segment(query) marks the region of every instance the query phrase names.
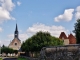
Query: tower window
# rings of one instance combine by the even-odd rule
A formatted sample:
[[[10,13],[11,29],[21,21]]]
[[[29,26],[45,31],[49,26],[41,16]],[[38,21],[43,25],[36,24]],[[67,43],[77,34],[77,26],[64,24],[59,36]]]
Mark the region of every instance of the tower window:
[[[17,45],[17,43],[14,44]]]

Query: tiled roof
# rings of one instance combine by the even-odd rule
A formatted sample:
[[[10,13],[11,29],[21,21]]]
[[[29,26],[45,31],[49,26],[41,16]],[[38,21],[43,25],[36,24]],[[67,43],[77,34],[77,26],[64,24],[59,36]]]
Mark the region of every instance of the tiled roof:
[[[68,37],[69,41],[69,44],[76,44],[76,39],[71,33]]]
[[[67,37],[65,33],[63,32],[62,31],[59,37],[60,39],[64,39],[62,38],[67,39]]]

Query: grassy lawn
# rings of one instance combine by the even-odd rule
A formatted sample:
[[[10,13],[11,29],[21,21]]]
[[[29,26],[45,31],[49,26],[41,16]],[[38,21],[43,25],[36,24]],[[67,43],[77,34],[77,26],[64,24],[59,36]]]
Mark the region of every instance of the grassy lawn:
[[[30,60],[22,57],[20,57],[16,60]]]
[[[0,60],[2,60],[2,58],[0,58]]]

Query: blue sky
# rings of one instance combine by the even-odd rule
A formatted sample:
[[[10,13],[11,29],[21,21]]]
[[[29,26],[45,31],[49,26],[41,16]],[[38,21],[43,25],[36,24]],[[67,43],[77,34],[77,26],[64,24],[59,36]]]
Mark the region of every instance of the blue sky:
[[[59,35],[63,30],[67,35],[74,30],[74,23],[76,23],[76,21],[79,17],[80,19],[80,0],[0,0],[0,43],[1,45],[4,44],[8,46],[10,42],[14,37],[14,32],[16,24],[16,22],[17,22],[19,33],[19,37],[21,40],[22,41],[26,40],[28,38],[34,34],[39,31],[49,31],[53,37],[54,36],[59,37]]]

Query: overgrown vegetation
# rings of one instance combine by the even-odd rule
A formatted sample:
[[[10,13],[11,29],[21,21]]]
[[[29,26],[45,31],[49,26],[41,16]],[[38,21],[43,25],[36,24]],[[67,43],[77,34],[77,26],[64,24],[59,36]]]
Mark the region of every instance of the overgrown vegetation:
[[[3,45],[1,48],[1,53],[6,53],[6,54],[10,53],[14,53],[17,54],[19,52],[16,50],[14,50]]]

